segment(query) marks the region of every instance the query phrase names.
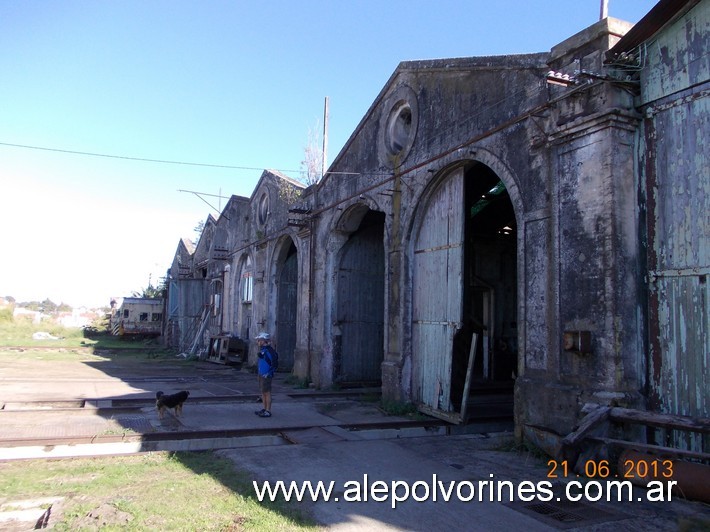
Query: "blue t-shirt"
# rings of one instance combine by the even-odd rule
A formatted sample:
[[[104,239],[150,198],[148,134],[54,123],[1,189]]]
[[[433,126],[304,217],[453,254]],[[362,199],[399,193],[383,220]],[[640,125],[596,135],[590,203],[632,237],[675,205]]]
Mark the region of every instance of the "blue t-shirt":
[[[273,356],[273,348],[269,345],[265,345],[260,348],[258,363],[258,373],[263,377],[273,377],[274,371],[271,365],[271,361]]]

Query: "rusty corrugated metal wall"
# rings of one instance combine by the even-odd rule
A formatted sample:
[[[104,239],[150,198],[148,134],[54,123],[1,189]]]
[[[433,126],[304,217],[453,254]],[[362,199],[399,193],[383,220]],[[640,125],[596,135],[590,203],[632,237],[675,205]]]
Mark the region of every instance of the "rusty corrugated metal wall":
[[[641,141],[642,165],[647,212],[649,304],[649,406],[659,412],[708,418],[710,411],[710,319],[708,279],[710,272],[710,172],[707,143],[710,138],[710,81],[710,67],[707,62],[708,4],[701,4],[648,45],[648,63],[654,67],[642,73],[642,94],[644,117]],[[703,446],[700,438],[675,435],[667,437],[673,445],[698,450]],[[710,441],[705,441],[705,451],[710,450]]]
[[[184,278],[170,281],[168,289],[168,314],[167,318],[169,335],[168,346],[176,348],[183,351],[188,349],[194,340],[204,307],[205,292],[208,286],[206,281],[202,279],[194,279]]]

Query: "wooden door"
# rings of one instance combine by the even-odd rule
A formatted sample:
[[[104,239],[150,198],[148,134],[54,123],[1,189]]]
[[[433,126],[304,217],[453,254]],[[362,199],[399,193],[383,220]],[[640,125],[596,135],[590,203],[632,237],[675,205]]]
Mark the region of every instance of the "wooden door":
[[[297,313],[297,296],[298,266],[297,253],[291,253],[284,262],[279,278],[278,287],[277,324],[277,347],[279,355],[279,371],[289,371],[293,369],[294,361],[294,354],[296,343]]]
[[[463,209],[464,191],[463,171],[459,169],[438,186],[426,205],[414,246],[413,297],[413,347],[414,355],[415,395],[424,411],[447,418],[453,409],[450,397],[453,337],[461,326],[462,302],[462,276],[464,225]]]
[[[381,366],[384,356],[384,257],[383,224],[376,224],[359,230],[353,234],[344,247],[338,274],[338,289],[337,320],[342,335],[341,342],[340,359],[336,361],[336,378],[342,382],[381,382]]]

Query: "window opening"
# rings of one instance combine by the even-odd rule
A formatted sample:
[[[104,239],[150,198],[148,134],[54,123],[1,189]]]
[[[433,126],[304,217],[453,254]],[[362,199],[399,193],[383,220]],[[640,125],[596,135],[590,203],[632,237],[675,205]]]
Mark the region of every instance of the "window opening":
[[[252,263],[250,257],[247,258],[242,269],[241,280],[241,294],[243,303],[251,303],[253,296],[253,280]]]

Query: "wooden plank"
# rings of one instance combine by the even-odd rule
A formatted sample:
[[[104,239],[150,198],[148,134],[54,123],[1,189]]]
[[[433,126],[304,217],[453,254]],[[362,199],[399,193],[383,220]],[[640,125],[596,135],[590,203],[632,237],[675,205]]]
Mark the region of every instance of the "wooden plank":
[[[665,414],[627,409],[616,407],[611,409],[610,413],[610,417],[613,421],[637,423],[649,426],[703,433],[706,434],[710,433],[710,419],[706,418],[694,418]]]
[[[469,355],[467,371],[463,393],[461,407],[460,416],[461,422],[465,423],[467,419],[468,400],[470,393],[472,375],[476,356],[477,349],[478,333],[473,332],[472,339]]]
[[[460,414],[456,412],[445,411],[437,408],[433,408],[421,402],[418,406],[418,410],[423,413],[430,416],[447,421],[454,424],[460,424]]]
[[[590,431],[598,426],[609,418],[611,407],[600,407],[587,414],[580,424],[577,430],[564,437],[561,442],[563,446],[574,446],[587,437]]]

